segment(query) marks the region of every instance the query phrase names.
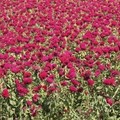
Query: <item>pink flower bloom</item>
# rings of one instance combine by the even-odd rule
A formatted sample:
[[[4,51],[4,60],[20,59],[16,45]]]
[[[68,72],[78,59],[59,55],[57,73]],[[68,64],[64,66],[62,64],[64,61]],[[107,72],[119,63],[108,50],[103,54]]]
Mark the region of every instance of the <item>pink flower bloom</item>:
[[[114,102],[113,103],[113,99],[109,98],[106,98],[106,102],[111,106],[112,106]]]
[[[94,86],[94,80],[90,79],[87,80],[89,81],[87,81],[89,86]]]
[[[24,77],[30,77],[31,75],[31,73],[29,72],[24,71],[23,74]]]
[[[9,98],[10,95],[8,89],[7,88],[2,91],[2,96],[5,98]]]
[[[70,61],[67,65],[68,68],[73,68],[73,63],[71,62]]]
[[[74,72],[69,72],[67,75],[68,78],[71,79],[75,78],[76,77],[76,73]]]
[[[46,90],[48,89],[46,85],[42,85],[41,87],[44,91],[48,91]]]
[[[116,83],[115,78],[108,78],[104,80],[103,79],[103,83],[106,85],[110,85],[112,86],[116,85]]]
[[[76,77],[76,70],[73,68],[72,67],[66,76],[70,79],[72,79]]]
[[[33,78],[27,77],[25,78],[23,78],[23,83],[26,84],[31,84],[33,80],[31,79]]]
[[[60,56],[60,60],[63,64],[67,64],[69,62],[69,58],[68,58],[64,56],[62,56],[61,58]]]
[[[77,88],[74,86],[70,86],[69,89],[71,92],[77,92]]]
[[[95,74],[95,77],[98,77],[101,73],[102,72],[98,69],[97,69],[94,74]]]
[[[28,100],[26,102],[28,106],[31,106],[32,105],[32,101]]]
[[[35,92],[39,92],[39,90],[43,87],[40,85],[36,86],[33,88],[34,93]]]
[[[35,94],[32,98],[33,102],[37,102],[38,101],[40,96],[37,94]]]
[[[50,94],[56,91],[57,90],[57,86],[54,84],[53,84],[49,86],[48,89],[48,93]]]
[[[68,84],[68,82],[66,81],[61,81],[61,85],[63,86],[67,86]]]
[[[54,81],[54,79],[49,77],[47,79],[46,77],[46,82],[51,83],[55,82]]]
[[[37,111],[38,112],[36,107],[35,106],[31,106],[30,111],[33,117],[37,115]]]
[[[73,79],[72,81],[71,79],[72,84],[76,86],[79,86],[80,84],[81,83],[77,80]]]
[[[92,71],[87,70],[89,71],[84,71],[86,72],[82,73],[83,78],[86,80],[88,80],[90,78],[91,72]]]
[[[80,46],[81,50],[86,50],[87,46],[85,43],[81,43]]]
[[[98,67],[101,71],[105,70],[105,66],[103,64],[99,64]]]
[[[65,74],[65,73],[64,69],[60,68],[58,70],[59,75],[62,76]]]
[[[22,83],[21,84],[19,80],[15,80],[16,88],[17,91],[20,96],[24,96],[29,92],[27,88],[24,87]]]
[[[118,75],[120,75],[120,72],[117,70],[111,70],[110,74],[113,78],[114,77]]]
[[[39,78],[43,80],[44,79],[48,76],[47,72],[45,71],[41,71],[39,74]]]
[[[20,68],[18,67],[12,67],[11,70],[13,73],[17,73],[20,72]]]

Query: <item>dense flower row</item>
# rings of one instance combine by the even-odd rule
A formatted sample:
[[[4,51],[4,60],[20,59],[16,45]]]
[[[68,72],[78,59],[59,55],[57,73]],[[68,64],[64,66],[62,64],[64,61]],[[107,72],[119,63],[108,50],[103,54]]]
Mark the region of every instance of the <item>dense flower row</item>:
[[[120,12],[119,1],[107,0],[109,1],[101,0],[85,0],[87,1],[77,0],[70,1],[64,0],[45,0],[41,1],[37,0],[21,0],[17,1],[13,0],[3,0],[0,4],[0,73],[0,80],[1,94],[4,99],[13,99],[12,95],[14,94],[18,97],[26,99],[25,100],[24,110],[26,106],[30,108],[30,111],[33,116],[35,116],[38,110],[42,108],[42,102],[44,101],[44,97],[59,92],[63,89],[75,94],[75,93],[88,94],[92,89],[92,92],[101,95],[105,99],[107,103],[111,106],[120,98],[113,99],[112,97],[114,93],[120,84],[120,37],[119,39],[120,31]],[[113,92],[109,93],[112,88]],[[42,96],[43,92],[45,96]]]

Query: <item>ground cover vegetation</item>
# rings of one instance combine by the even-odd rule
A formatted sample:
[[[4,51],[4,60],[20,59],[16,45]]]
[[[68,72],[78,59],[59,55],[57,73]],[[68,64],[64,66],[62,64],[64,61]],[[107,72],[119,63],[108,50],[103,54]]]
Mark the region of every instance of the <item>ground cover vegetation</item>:
[[[120,120],[120,0],[74,0],[73,1],[67,0],[1,0],[0,3],[0,108],[0,120]]]

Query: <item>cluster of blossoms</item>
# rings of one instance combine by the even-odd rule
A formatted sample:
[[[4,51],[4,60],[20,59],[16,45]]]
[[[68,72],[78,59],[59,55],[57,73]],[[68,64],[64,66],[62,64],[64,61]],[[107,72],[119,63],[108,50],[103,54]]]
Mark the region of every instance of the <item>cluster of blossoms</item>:
[[[2,0],[0,3],[0,72],[1,94],[3,98],[7,99],[11,99],[13,93],[20,97],[25,99],[25,105],[30,108],[30,111],[33,116],[35,116],[38,110],[42,108],[42,102],[43,98],[42,93],[48,96],[57,92],[61,92],[61,89],[64,89],[74,94],[77,93],[85,94],[87,90],[86,91],[86,86],[91,90],[95,92],[104,93],[100,94],[106,101],[109,105],[113,105],[114,101],[111,94],[109,96],[109,89],[116,90],[120,83],[120,37],[119,39],[120,31],[120,11],[119,2],[114,0],[107,0],[109,1],[101,0],[86,0],[88,1],[76,0],[71,1],[63,0],[41,0],[43,1],[35,0]],[[100,86],[103,88],[108,88],[108,92],[106,89],[96,89]]]

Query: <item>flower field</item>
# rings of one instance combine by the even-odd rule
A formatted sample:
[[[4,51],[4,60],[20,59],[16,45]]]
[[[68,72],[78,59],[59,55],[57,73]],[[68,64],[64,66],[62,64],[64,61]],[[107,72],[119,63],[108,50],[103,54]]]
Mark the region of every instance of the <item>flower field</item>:
[[[120,0],[0,0],[0,120],[120,120]]]

